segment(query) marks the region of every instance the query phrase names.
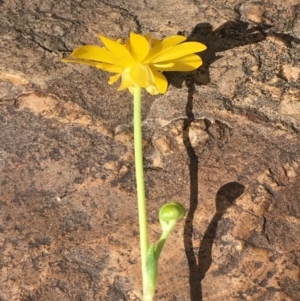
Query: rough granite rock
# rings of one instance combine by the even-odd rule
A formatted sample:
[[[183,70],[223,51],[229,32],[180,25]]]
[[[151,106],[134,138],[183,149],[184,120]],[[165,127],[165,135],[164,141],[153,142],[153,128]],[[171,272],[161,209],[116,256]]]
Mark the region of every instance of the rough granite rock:
[[[128,91],[116,92],[116,85],[108,86],[108,74],[86,66],[63,64],[59,61],[79,45],[99,43],[96,35],[101,33],[113,38],[126,37],[130,31],[141,33],[151,32],[157,39],[177,33],[207,44],[208,50],[202,54],[204,65],[193,73],[167,73],[170,85],[167,94],[154,97],[144,93],[143,105],[145,165],[150,235],[152,242],[161,235],[156,215],[162,203],[172,200],[183,202],[188,211],[186,219],[178,224],[161,257],[156,300],[177,301],[253,301],[300,301],[300,56],[300,4],[298,0],[248,1],[237,0],[191,1],[175,0],[101,1],[97,0],[83,1],[0,0],[0,120],[1,124],[0,147],[0,301],[96,301],[141,300],[141,285],[138,230],[133,157],[132,124],[132,99]]]

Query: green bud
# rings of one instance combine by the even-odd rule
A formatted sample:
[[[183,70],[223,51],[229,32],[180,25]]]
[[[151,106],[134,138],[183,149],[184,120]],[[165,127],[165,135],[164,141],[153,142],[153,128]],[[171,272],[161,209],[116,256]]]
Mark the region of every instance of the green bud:
[[[158,243],[156,247],[156,257],[158,261],[158,259],[160,255],[166,240],[175,226],[178,220],[179,220],[184,217],[185,213],[186,213],[185,209],[180,203],[176,202],[169,202],[171,203],[167,203],[162,206],[159,212],[159,218],[162,230],[162,233]]]
[[[175,225],[177,221],[184,217],[184,216],[186,212],[185,208],[179,203],[177,202],[169,202],[171,203],[167,203],[162,206],[159,212],[159,218],[162,228],[162,230],[167,232],[171,232]]]
[[[159,219],[164,221],[167,222],[174,220],[178,221],[179,220],[184,216],[186,212],[185,209],[180,203],[176,202],[169,202],[171,203],[167,203],[162,206],[159,212]]]

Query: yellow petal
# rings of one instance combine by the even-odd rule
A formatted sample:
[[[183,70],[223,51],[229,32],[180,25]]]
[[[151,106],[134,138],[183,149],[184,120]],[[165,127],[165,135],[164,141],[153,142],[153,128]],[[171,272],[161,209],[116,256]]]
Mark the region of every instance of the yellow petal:
[[[153,59],[152,58],[151,63],[156,63],[173,60],[192,54],[203,51],[207,48],[204,44],[196,42],[188,42],[186,43],[180,44],[168,49],[161,53]]]
[[[117,90],[120,91],[128,88],[133,85],[131,77],[129,73],[130,69],[128,68],[124,70],[122,74],[122,79],[121,84]]]
[[[193,54],[177,59],[173,61],[173,65],[169,66],[167,61],[163,63],[165,64],[158,63],[160,64],[153,64],[156,70],[163,71],[190,71],[194,70],[198,68],[202,65],[202,60],[199,56],[195,54]]]
[[[153,38],[151,38],[151,44],[152,48],[159,44],[160,42],[161,44],[161,40]]]
[[[149,62],[155,57],[161,53],[165,51],[186,40],[186,37],[182,36],[172,36],[160,41],[159,41],[155,39],[151,39],[151,40],[153,47],[145,59],[144,63],[148,63]]]
[[[126,38],[124,46],[130,53],[130,39],[128,38]]]
[[[128,89],[133,96],[134,94],[134,86],[129,86]]]
[[[157,86],[159,93],[164,94],[166,93],[168,85],[168,82],[166,78],[163,74],[158,71],[154,70],[156,69],[151,68],[154,78],[156,86]]]
[[[60,60],[63,62],[67,62],[84,64],[96,67],[99,63],[100,62],[85,60],[74,58],[64,58]]]
[[[156,86],[150,86],[145,88],[148,93],[152,95],[158,95],[159,93],[159,91]]]
[[[99,36],[99,37],[107,49],[113,54],[121,61],[123,66],[129,66],[135,63],[130,53],[126,48],[124,45],[120,44],[119,43],[104,36],[100,35]]]
[[[156,68],[158,70],[162,69],[163,70],[167,70],[175,65],[175,63],[173,62],[162,62],[164,63],[159,63],[153,64]]]
[[[105,48],[93,45],[85,45],[87,46],[82,46],[76,49],[72,52],[71,56],[75,58],[93,61],[101,62],[120,65],[120,60],[114,55],[106,49]]]
[[[151,37],[151,35],[148,31],[148,33],[146,33],[145,37],[147,41],[148,41],[152,48],[156,45],[155,44],[159,43],[162,41]]]
[[[151,34],[148,32],[145,36],[146,40],[150,43],[149,44],[151,47],[152,48],[157,44],[161,42],[160,40],[153,38],[151,38]]]
[[[137,34],[133,33],[130,33],[130,48],[131,54],[133,58],[136,62],[142,62],[143,60],[147,55],[150,49],[150,47],[149,43],[145,37],[141,35]]]
[[[121,77],[122,73],[120,73],[116,75],[110,77],[109,82],[108,82],[110,85],[114,83]]]
[[[124,69],[124,67],[122,67],[110,64],[102,63],[97,63],[96,67],[99,69],[101,69],[105,71],[116,73],[122,73],[122,72]]]
[[[139,86],[145,88],[149,86],[155,86],[154,75],[153,77],[152,71],[148,65],[139,64],[135,64],[130,70],[130,75],[132,79],[136,86]]]

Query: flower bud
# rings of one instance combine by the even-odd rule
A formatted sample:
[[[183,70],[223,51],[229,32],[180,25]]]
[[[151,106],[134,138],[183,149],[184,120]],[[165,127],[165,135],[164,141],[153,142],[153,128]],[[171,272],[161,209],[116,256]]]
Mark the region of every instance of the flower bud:
[[[162,228],[163,231],[171,232],[174,227],[177,221],[181,219],[185,214],[186,213],[185,209],[180,203],[176,202],[169,202],[171,203],[167,203],[162,206],[159,212],[159,218]]]
[[[167,203],[162,206],[159,213],[159,219],[168,222],[172,220],[176,220],[177,221],[181,219],[185,214],[186,213],[185,209],[180,203],[176,202],[169,202],[171,203]]]

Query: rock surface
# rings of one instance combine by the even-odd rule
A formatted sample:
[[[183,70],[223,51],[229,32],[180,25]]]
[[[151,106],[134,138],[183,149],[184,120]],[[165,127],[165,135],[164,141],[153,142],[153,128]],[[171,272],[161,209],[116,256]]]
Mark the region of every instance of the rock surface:
[[[299,265],[300,256],[300,5],[298,0],[250,1],[233,0],[199,1],[168,0],[108,1],[79,1],[1,0],[0,5],[0,108],[1,112],[0,177],[0,301],[96,301],[141,300],[141,287],[132,139],[132,99],[128,92],[116,92],[116,86],[107,86],[108,74],[86,66],[63,64],[59,60],[81,44],[98,44],[97,34],[101,33],[113,38],[126,37],[130,31],[141,33],[150,32],[158,38],[179,33],[207,45],[209,49],[201,55],[205,64],[194,73],[167,73],[170,84],[167,94],[153,97],[144,93],[143,106],[145,163],[150,235],[152,242],[161,235],[156,214],[163,203],[171,200],[183,202],[188,211],[186,219],[178,224],[161,257],[156,300],[181,301],[218,301],[223,300],[300,301]]]

